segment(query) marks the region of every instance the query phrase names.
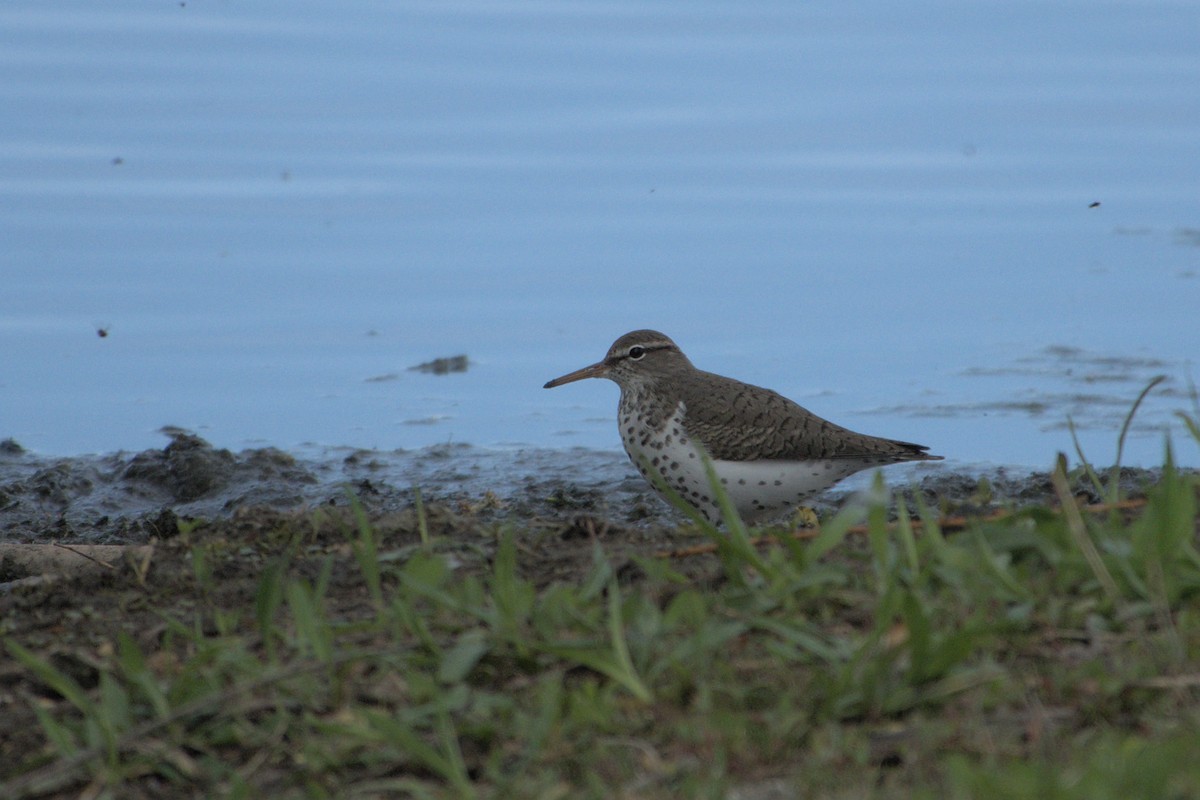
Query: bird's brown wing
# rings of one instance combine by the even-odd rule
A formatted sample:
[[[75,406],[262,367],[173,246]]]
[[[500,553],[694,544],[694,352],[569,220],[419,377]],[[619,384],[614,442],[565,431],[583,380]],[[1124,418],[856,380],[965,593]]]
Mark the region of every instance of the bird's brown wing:
[[[714,374],[698,372],[681,385],[681,397],[686,407],[687,432],[703,445],[715,460],[745,460],[872,459],[884,463],[939,458],[927,455],[925,446],[856,433],[821,418],[772,390],[746,384]]]

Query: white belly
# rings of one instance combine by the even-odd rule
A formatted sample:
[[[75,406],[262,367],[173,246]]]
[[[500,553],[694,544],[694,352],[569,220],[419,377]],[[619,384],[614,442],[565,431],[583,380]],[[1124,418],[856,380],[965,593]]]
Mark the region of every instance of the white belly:
[[[779,516],[798,507],[808,498],[828,488],[843,478],[868,466],[868,462],[851,459],[838,460],[789,461],[769,460],[745,462],[712,460],[720,483],[744,521],[751,523]],[[658,491],[654,480],[650,480],[647,470],[653,470],[673,489],[711,521],[720,522],[721,514],[699,450],[684,431],[681,422],[683,410],[682,405],[662,430],[653,432],[626,424],[621,431],[624,446],[632,461]]]

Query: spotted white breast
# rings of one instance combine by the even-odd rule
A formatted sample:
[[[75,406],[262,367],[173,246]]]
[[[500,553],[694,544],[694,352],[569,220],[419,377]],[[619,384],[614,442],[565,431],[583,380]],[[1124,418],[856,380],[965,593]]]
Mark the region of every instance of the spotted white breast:
[[[804,500],[833,485],[839,480],[870,465],[867,459],[839,459],[802,461],[768,460],[746,461],[712,460],[720,483],[744,521],[751,523],[781,515],[801,505]],[[634,403],[621,403],[620,428],[624,448],[635,465],[649,479],[648,470],[655,470],[666,483],[711,521],[720,522],[721,514],[704,467],[700,449],[684,427],[685,404],[681,401],[662,427],[651,428]]]

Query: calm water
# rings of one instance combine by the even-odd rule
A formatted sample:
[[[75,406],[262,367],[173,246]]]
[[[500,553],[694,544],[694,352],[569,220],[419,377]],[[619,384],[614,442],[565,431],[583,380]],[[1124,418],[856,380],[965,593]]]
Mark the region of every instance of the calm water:
[[[71,454],[162,446],[162,425],[189,427],[219,446],[324,444],[406,449],[450,441],[493,447],[616,447],[614,385],[595,382],[542,391],[545,380],[598,359],[616,336],[638,326],[669,332],[699,366],[777,389],[831,419],[866,432],[920,441],[959,462],[1047,466],[1056,450],[1072,450],[1065,420],[1075,420],[1089,457],[1111,460],[1121,419],[1151,376],[1169,376],[1148,400],[1128,448],[1132,463],[1158,463],[1164,427],[1174,428],[1180,461],[1200,463],[1200,450],[1181,436],[1172,412],[1193,408],[1187,392],[1200,348],[1200,17],[1194,3],[1019,2],[1002,4],[611,2],[108,2],[7,0],[0,12],[0,434],[44,454]],[[422,361],[463,353],[471,360],[466,373],[436,376],[407,370]]]

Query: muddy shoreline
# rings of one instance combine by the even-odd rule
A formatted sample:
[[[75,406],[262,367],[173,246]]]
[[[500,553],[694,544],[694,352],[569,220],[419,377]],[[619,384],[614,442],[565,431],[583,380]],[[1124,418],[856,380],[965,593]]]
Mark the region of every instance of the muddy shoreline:
[[[234,452],[215,447],[190,432],[171,429],[163,449],[61,458],[39,457],[11,440],[0,441],[0,543],[138,544],[175,532],[178,520],[220,520],[255,509],[290,511],[348,504],[351,492],[372,515],[395,513],[414,507],[416,486],[426,501],[467,512],[479,522],[569,518],[582,513],[628,526],[670,525],[683,519],[653,494],[621,453],[581,449],[498,451],[454,444],[405,452],[323,448],[293,454],[269,447]],[[946,512],[967,512],[1051,502],[1054,496],[1047,473],[1028,470],[936,464],[883,471],[891,487],[920,492],[926,502]],[[837,508],[852,494],[868,486],[871,472],[844,481],[812,504],[820,514]],[[1123,494],[1134,497],[1157,479],[1158,470],[1124,469],[1121,476]],[[1088,502],[1100,501],[1085,476],[1077,475],[1073,487]]]

